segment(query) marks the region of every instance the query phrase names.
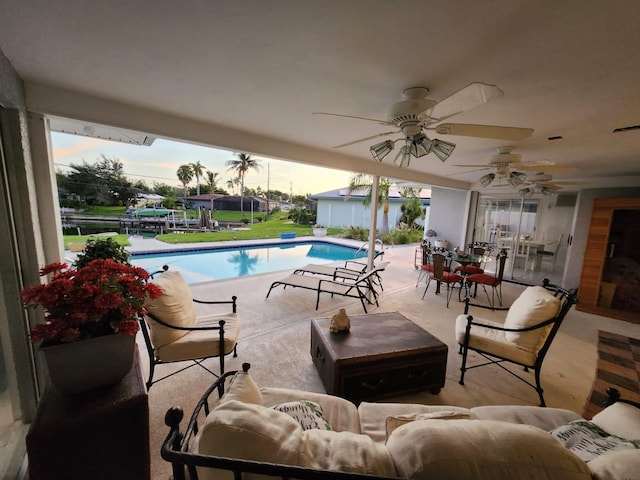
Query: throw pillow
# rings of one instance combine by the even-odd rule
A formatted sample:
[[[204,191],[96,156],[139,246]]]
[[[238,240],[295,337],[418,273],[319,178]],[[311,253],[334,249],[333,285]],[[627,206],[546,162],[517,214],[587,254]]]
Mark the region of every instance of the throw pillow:
[[[486,420],[442,420],[432,419],[415,421],[397,428],[390,436],[386,445],[394,461],[399,477],[430,480],[435,479],[470,479],[481,478],[485,480],[552,478],[567,480],[592,480],[587,465],[574,454],[564,448],[548,433],[533,426]]]
[[[550,432],[552,436],[558,440],[563,446],[573,452],[583,460],[588,462],[601,455],[616,450],[635,449],[640,447],[640,441],[631,441],[615,436],[611,435],[595,424],[595,423],[584,420],[576,420],[566,425],[562,425]]]
[[[529,327],[536,325],[552,318],[558,314],[561,306],[561,301],[550,292],[541,286],[533,286],[525,289],[513,303],[509,310],[505,319],[504,328],[518,329]],[[532,351],[536,349],[544,340],[550,328],[548,327],[525,332],[505,332],[505,337],[508,341],[517,346]]]
[[[614,435],[631,440],[640,440],[640,409],[624,402],[616,402],[595,415],[591,420],[594,423],[604,430]]]
[[[408,423],[418,420],[439,419],[445,420],[464,419],[470,419],[471,417],[470,413],[448,410],[443,410],[441,411],[426,413],[413,413],[386,417],[385,423],[386,429],[386,438],[388,439],[392,432],[397,428]]]
[[[637,478],[640,471],[640,450],[622,450],[609,453],[598,457],[589,462],[588,466],[592,474],[593,480],[609,480],[632,479]]]
[[[218,405],[220,405],[229,400],[235,400],[247,403],[262,405],[263,401],[261,391],[249,373],[241,371],[235,374],[231,379],[225,390],[225,392]]]
[[[320,405],[314,402],[306,400],[299,401],[295,401],[279,404],[274,406],[273,409],[285,413],[290,416],[298,422],[303,430],[315,429],[332,430],[331,426],[326,419]]]
[[[166,271],[150,282],[162,289],[162,296],[148,303],[147,307],[150,312],[164,322],[181,327],[189,327],[196,324],[196,313],[190,288],[179,271]],[[189,332],[185,330],[171,329],[160,324],[147,317],[150,327],[152,341],[156,350],[181,338]]]

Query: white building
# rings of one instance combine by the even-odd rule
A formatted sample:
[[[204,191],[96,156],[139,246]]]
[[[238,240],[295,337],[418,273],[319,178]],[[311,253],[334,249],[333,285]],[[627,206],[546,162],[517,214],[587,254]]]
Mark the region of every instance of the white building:
[[[369,228],[372,214],[371,205],[364,207],[363,202],[366,192],[354,192],[349,195],[348,189],[345,188],[312,195],[310,199],[317,201],[317,218],[316,223],[323,226],[341,228],[356,227]],[[390,229],[395,228],[402,216],[401,205],[407,202],[406,198],[401,196],[397,187],[391,186],[389,192],[389,209],[388,220]],[[428,214],[431,192],[428,188],[420,191],[421,204]],[[377,226],[382,224],[384,205],[380,203],[377,215]]]

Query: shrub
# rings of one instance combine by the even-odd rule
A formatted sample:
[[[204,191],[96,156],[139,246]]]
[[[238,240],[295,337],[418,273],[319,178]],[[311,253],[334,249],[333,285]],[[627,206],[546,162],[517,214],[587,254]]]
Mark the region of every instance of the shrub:
[[[85,267],[91,260],[99,259],[111,259],[120,263],[129,264],[129,255],[124,246],[120,245],[111,238],[105,238],[89,239],[83,252],[78,255],[74,263],[77,269]]]

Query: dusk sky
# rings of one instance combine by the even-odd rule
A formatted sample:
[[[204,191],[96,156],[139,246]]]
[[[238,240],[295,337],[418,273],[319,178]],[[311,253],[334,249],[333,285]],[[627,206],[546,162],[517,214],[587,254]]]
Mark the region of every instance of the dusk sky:
[[[179,166],[199,161],[210,171],[219,173],[222,178],[219,184],[227,190],[226,182],[232,177],[232,172],[228,172],[224,162],[236,158],[233,152],[190,144],[158,139],[150,146],[139,146],[70,134],[52,132],[52,146],[55,168],[65,172],[70,164],[81,164],[83,160],[91,165],[104,154],[108,158],[117,158],[123,162],[125,175],[130,181],[143,180],[151,187],[156,182],[177,186],[183,185],[177,179],[176,173]],[[261,160],[262,167],[259,172],[250,169],[245,178],[245,187],[267,189],[267,177],[269,176],[269,188],[296,195],[315,194],[348,186],[351,177],[354,173],[303,165],[299,163],[281,161],[252,155],[256,159]],[[195,187],[195,180],[189,185]]]

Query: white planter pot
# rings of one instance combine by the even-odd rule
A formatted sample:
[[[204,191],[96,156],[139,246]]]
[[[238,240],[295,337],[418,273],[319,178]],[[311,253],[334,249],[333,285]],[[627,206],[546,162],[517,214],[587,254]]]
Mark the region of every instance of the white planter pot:
[[[314,236],[321,237],[323,237],[327,235],[327,229],[325,228],[314,227],[313,230],[313,232]]]
[[[448,248],[448,241],[446,240],[436,240],[434,243],[435,248],[439,248],[446,249]]]
[[[77,394],[96,388],[117,383],[128,373],[132,366],[135,344],[135,335],[120,335],[114,334],[60,345],[56,345],[42,348],[49,371],[52,384],[63,394]]]

